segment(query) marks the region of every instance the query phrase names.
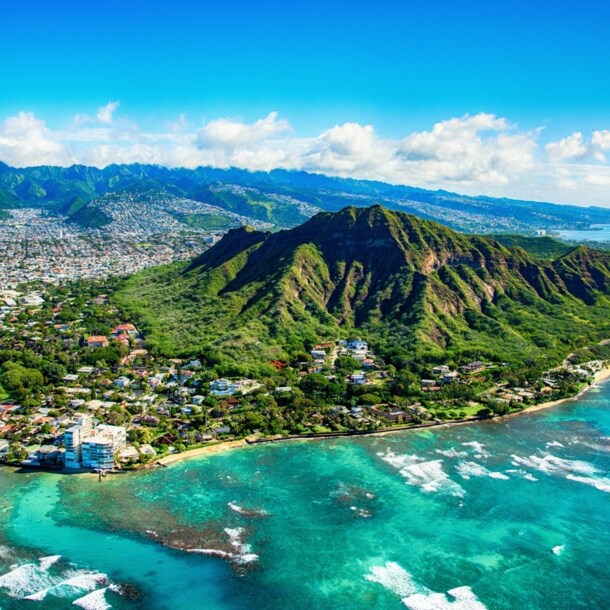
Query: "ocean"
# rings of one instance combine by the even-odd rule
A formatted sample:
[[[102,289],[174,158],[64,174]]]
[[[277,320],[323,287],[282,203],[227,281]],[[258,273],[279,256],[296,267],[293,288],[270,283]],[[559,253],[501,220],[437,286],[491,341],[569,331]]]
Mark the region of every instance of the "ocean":
[[[597,225],[592,225],[593,230],[580,230],[576,229],[570,230],[562,230],[558,231],[560,238],[568,241],[579,242],[587,242],[610,243],[610,225],[606,224],[599,224]]]
[[[241,449],[180,462],[166,468],[109,477],[100,484],[95,476],[0,471],[0,610],[75,608],[96,609],[330,609],[495,610],[606,609],[610,604],[610,383],[575,401],[547,410],[500,421],[352,439],[285,442]]]

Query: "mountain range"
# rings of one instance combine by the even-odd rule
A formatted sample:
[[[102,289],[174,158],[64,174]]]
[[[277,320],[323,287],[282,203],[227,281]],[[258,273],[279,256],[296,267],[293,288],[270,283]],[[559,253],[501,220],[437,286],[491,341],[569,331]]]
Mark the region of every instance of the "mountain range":
[[[491,237],[461,234],[437,223],[375,205],[367,208],[347,207],[335,213],[320,213],[296,228],[274,232],[257,231],[247,226],[231,230],[218,243],[192,261],[144,271],[127,280],[115,296],[117,304],[134,315],[152,347],[167,355],[218,354],[240,364],[287,357],[324,339],[353,335],[364,336],[383,354],[394,354],[394,358],[441,362],[461,362],[473,357],[501,362],[552,364],[574,349],[610,336],[610,254],[580,246],[543,259],[532,255],[519,246],[507,247]]]
[[[375,204],[440,222],[455,229],[472,233],[507,232],[532,232],[536,229],[583,228],[596,223],[610,223],[610,210],[598,207],[581,207],[537,202],[464,196],[444,191],[432,191],[406,186],[395,186],[379,182],[338,178],[295,171],[250,172],[238,169],[218,169],[207,167],[192,169],[170,169],[153,165],[111,165],[103,169],[83,166],[61,167],[45,166],[17,169],[0,162],[0,211],[16,207],[37,207],[65,216],[83,226],[102,227],[112,220],[99,209],[98,201],[108,195],[159,194],[169,198],[183,198],[209,205],[229,213],[281,228],[296,226],[320,211],[337,211],[347,206],[368,207]],[[202,219],[189,219],[196,224]],[[224,224],[232,224],[229,217]]]

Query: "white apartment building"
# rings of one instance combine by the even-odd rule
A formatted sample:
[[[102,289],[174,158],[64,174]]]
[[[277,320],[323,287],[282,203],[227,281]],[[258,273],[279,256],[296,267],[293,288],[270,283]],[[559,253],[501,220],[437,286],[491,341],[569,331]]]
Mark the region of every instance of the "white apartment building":
[[[126,446],[126,429],[120,426],[100,425],[87,436],[82,438],[82,467],[108,470],[113,468],[114,464],[114,455],[121,449]]]
[[[77,415],[75,425],[67,429],[64,434],[65,456],[65,468],[80,468],[82,459],[82,444],[83,438],[91,434],[93,426],[92,417],[88,415]]]

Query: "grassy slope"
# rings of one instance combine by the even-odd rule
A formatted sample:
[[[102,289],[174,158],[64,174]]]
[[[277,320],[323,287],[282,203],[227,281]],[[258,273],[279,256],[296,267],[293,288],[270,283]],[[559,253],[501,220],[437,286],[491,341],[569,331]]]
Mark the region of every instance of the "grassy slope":
[[[570,252],[575,247],[548,236],[536,237],[529,237],[520,235],[500,234],[490,236],[503,245],[510,248],[521,247],[534,257],[539,259],[554,260]]]
[[[441,361],[479,356],[511,361],[557,361],[574,348],[610,336],[608,262],[603,255],[579,248],[555,262],[536,263],[521,249],[510,251],[489,239],[467,237],[434,224],[377,209],[368,213],[345,210],[339,214],[323,214],[293,231],[268,236],[237,231],[190,266],[180,265],[145,272],[131,278],[117,296],[119,304],[137,316],[150,341],[166,354],[186,354],[215,349],[240,362],[254,362],[302,347],[322,338],[345,335],[357,328],[385,352],[398,348],[413,357]],[[248,248],[241,251],[239,245],[245,239],[251,240]]]

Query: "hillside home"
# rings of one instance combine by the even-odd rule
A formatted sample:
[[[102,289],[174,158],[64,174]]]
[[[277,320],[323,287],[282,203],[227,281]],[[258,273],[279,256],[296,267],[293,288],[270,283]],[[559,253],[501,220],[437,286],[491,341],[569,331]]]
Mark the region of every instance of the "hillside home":
[[[105,348],[109,346],[108,339],[104,336],[90,336],[86,338],[87,347],[92,348]]]

